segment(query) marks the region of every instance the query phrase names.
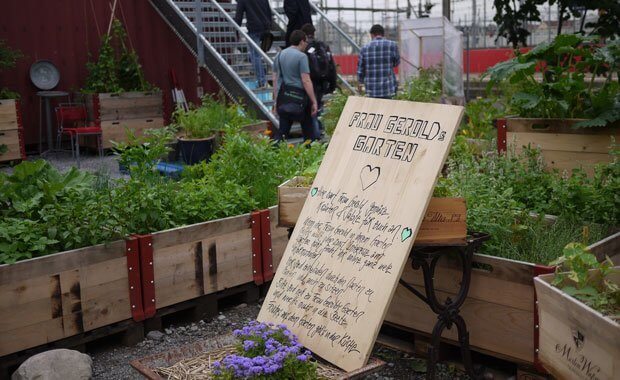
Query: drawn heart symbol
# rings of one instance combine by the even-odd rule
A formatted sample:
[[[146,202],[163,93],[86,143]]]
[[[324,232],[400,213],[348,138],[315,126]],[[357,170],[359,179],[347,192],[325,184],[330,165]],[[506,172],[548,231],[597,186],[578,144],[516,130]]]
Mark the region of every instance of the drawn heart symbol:
[[[401,242],[405,242],[404,241],[412,236],[412,232],[411,228],[407,227],[401,231]]]
[[[362,169],[360,173],[360,178],[362,186],[363,191],[367,189],[375,183],[376,183],[380,175],[380,167],[372,167],[369,165],[365,165]]]
[[[313,197],[318,193],[318,189],[319,188],[315,187],[311,189],[311,193],[310,191],[312,197]]]

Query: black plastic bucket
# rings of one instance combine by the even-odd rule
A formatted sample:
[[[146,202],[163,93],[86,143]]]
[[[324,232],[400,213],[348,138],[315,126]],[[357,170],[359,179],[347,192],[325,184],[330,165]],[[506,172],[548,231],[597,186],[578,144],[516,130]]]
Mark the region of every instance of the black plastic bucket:
[[[215,145],[215,136],[203,139],[188,139],[178,138],[178,146],[181,158],[184,163],[188,165],[193,165],[202,161],[209,161],[214,151]]]

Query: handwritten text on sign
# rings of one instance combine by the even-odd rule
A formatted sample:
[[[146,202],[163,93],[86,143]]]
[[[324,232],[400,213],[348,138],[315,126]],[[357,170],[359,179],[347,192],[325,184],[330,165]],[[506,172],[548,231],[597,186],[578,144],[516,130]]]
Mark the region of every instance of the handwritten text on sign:
[[[300,338],[301,342],[320,356],[346,370],[361,368],[368,358],[429,200],[437,175],[443,164],[462,113],[462,107],[350,97],[287,247],[259,316],[259,320],[286,323]]]

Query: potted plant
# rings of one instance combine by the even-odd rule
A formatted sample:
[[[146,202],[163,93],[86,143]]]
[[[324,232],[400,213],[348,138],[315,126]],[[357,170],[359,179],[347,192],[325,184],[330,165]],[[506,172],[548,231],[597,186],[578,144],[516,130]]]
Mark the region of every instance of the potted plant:
[[[19,109],[19,94],[6,88],[0,88],[0,162],[21,159],[25,159],[25,153],[21,120]],[[21,58],[22,54],[18,51],[10,48],[4,40],[0,40],[0,70],[14,67],[17,60]]]
[[[615,267],[609,258],[601,263],[583,245],[571,243],[564,248],[562,256],[553,263],[557,265],[556,273],[536,277],[535,284],[537,297],[540,334],[539,358],[544,367],[557,378],[616,379],[620,377],[620,267]]]
[[[125,129],[131,129],[137,136],[141,136],[146,129],[160,128],[164,125],[162,103],[162,93],[145,79],[138,57],[135,51],[127,45],[127,35],[120,20],[114,19],[110,32],[102,37],[101,45],[96,62],[87,62],[88,77],[80,95],[86,105],[90,119],[100,121],[103,133],[103,144],[105,149],[113,147],[111,141],[123,142],[126,137]],[[92,144],[92,140],[87,140],[88,145]]]
[[[215,99],[213,96],[208,95],[202,98],[202,106],[185,111],[180,109],[175,112],[174,116],[175,124],[180,133],[178,140],[178,146],[181,158],[187,165],[192,165],[202,161],[208,161],[215,150],[223,133],[227,130],[239,130],[242,126],[247,125],[254,120],[244,114],[243,109],[236,105],[228,105]]]
[[[540,44],[529,52],[517,55],[514,59],[500,63],[489,69],[486,74],[489,78],[488,90],[501,85],[508,114],[518,116],[506,118],[506,134],[497,138],[502,142],[514,145],[517,151],[524,145],[540,146],[547,167],[569,170],[580,166],[592,173],[593,165],[599,162],[609,162],[613,158],[608,154],[614,138],[617,142],[620,135],[617,126],[620,119],[620,87],[617,78],[620,67],[620,42],[613,40],[602,46],[597,39],[575,35],[558,35],[553,42]]]

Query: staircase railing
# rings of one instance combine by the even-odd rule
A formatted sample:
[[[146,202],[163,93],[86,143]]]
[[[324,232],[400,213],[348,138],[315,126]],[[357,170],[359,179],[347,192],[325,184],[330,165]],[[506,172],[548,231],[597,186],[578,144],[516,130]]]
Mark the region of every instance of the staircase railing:
[[[170,0],[148,0],[151,4],[162,17],[180,39],[196,57],[204,57],[204,67],[230,98],[237,102],[241,102],[247,107],[254,110],[258,114],[272,122],[275,128],[279,126],[278,120],[256,95],[249,89],[247,85],[217,50],[200,32],[197,28],[177,6]],[[253,40],[239,27],[217,2],[210,0],[227,18],[232,25],[252,44]],[[257,47],[255,43],[252,47]],[[266,59],[271,60],[266,55]]]

